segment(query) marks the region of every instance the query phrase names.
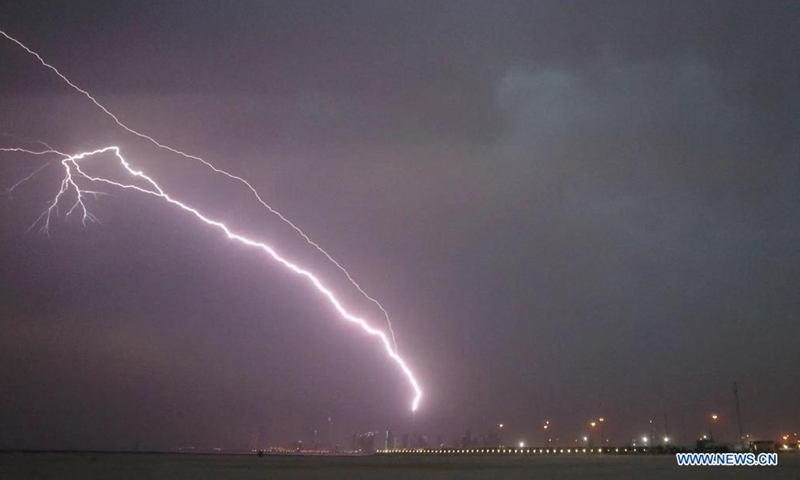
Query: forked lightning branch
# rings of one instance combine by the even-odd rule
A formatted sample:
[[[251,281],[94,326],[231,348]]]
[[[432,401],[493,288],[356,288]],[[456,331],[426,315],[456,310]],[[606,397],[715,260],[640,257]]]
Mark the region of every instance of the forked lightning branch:
[[[374,327],[366,320],[349,312],[329,288],[325,285],[310,271],[281,256],[268,244],[245,236],[232,230],[221,220],[208,217],[197,209],[178,200],[164,191],[154,179],[140,170],[134,169],[115,145],[75,154],[67,154],[43,144],[46,148],[37,150],[14,147],[0,148],[0,152],[36,155],[50,155],[59,158],[64,174],[59,188],[53,198],[32,226],[38,225],[44,233],[49,232],[52,217],[63,214],[67,217],[79,217],[83,225],[98,221],[87,206],[87,199],[106,193],[97,187],[117,188],[157,197],[172,206],[192,215],[202,222],[223,232],[228,238],[259,250],[290,271],[307,279],[343,319],[356,325],[370,335],[379,339],[389,357],[395,362],[407,379],[413,391],[411,410],[417,410],[421,399],[422,391],[413,373],[399,353],[387,311],[377,300],[367,294],[343,267],[298,227],[266,203],[251,184],[242,178],[218,168],[200,157],[189,154],[160,143],[153,138],[137,131],[124,124],[93,96],[73,83],[53,66],[45,62],[40,55],[1,30],[0,34],[34,56],[43,65],[51,70],[72,88],[85,96],[124,130],[146,140],[163,149],[190,159],[198,161],[220,174],[244,184],[256,198],[260,204],[293,228],[310,245],[320,252],[342,272],[353,286],[367,299],[375,304],[383,313],[389,333]],[[116,159],[132,182],[124,183],[93,175],[83,163],[96,157]],[[45,167],[46,163],[10,187],[7,191],[12,191],[29,180]]]

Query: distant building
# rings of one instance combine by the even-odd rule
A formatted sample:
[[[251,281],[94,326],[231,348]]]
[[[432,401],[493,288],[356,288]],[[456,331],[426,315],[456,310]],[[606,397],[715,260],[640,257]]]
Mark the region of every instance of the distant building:
[[[467,429],[464,436],[462,438],[461,444],[461,448],[470,448],[474,447],[477,442],[476,441],[472,436],[471,433],[470,429]]]
[[[759,441],[751,441],[749,444],[751,452],[758,453],[773,453],[777,451],[777,449],[774,441],[761,440]]]
[[[483,436],[483,446],[489,448],[496,448],[500,446],[500,440],[499,435],[493,431]]]
[[[266,440],[266,436],[263,426],[252,426],[252,432],[250,436],[250,440],[248,446],[250,451],[256,451],[265,449]]]
[[[375,440],[378,432],[368,432],[361,434],[354,434],[353,441],[353,446],[354,450],[365,453],[373,453],[376,451]]]

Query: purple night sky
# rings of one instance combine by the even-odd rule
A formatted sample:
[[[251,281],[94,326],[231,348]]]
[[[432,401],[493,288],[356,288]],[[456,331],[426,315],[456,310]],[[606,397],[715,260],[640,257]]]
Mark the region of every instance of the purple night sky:
[[[134,128],[249,180],[264,198],[329,252],[391,315],[401,353],[417,376],[425,394],[413,420],[408,406],[414,392],[378,341],[341,319],[310,285],[269,259],[156,199],[114,189],[87,204],[102,223],[83,227],[77,219],[53,221],[49,237],[28,229],[57,190],[63,173],[54,163],[0,201],[0,449],[167,449],[183,445],[244,447],[259,426],[270,445],[311,439],[315,428],[344,445],[355,431],[418,432],[450,442],[468,429],[480,436],[504,422],[508,437],[541,444],[544,420],[567,443],[586,432],[592,418],[605,417],[605,436],[620,444],[648,432],[651,418],[686,443],[706,431],[711,412],[720,414],[720,436],[734,439],[732,381],[739,383],[745,433],[769,439],[800,430],[800,375],[796,369],[800,323],[800,12],[797,2],[547,1],[215,1],[133,2],[0,0],[0,29],[26,44]],[[342,274],[279,219],[262,208],[244,186],[129,134],[15,44],[0,37],[0,147],[37,147],[27,141],[42,140],[69,154],[114,144],[174,195],[320,274],[350,309],[383,327],[381,312],[357,293]],[[42,158],[4,153],[0,155],[0,190],[6,189],[44,163]],[[98,159],[91,169],[119,180],[122,171]]]

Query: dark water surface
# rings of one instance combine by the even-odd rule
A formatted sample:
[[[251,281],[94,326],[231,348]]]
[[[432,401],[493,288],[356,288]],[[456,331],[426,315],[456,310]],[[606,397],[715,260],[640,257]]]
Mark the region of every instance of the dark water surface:
[[[166,454],[89,453],[1,453],[0,458],[0,480],[30,479],[176,479],[265,479],[276,478],[299,479],[329,478],[334,479],[390,479],[423,478],[457,479],[526,478],[559,479],[589,478],[610,479],[626,478],[649,479],[772,479],[800,479],[800,454],[782,454],[777,467],[678,467],[674,456],[618,456],[608,455],[517,457],[450,457],[410,456],[394,457],[366,456],[360,457],[258,456]]]

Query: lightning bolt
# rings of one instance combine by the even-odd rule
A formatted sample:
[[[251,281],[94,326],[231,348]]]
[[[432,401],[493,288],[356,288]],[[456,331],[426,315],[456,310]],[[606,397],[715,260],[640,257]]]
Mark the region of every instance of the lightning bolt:
[[[7,195],[11,193],[18,187],[22,184],[30,180],[51,163],[47,162],[37,168],[30,174],[17,182],[7,189],[2,193]]]
[[[398,352],[395,335],[388,312],[376,299],[366,293],[363,289],[352,277],[349,272],[318,244],[310,239],[304,231],[264,201],[255,188],[243,178],[221,169],[202,158],[161,143],[152,137],[142,133],[126,125],[113,113],[88,92],[75,84],[52,65],[48,63],[37,53],[15,38],[0,29],[0,35],[14,43],[36,58],[42,65],[53,72],[70,87],[83,95],[108,116],[120,127],[132,134],[147,141],[160,148],[194,161],[198,161],[215,172],[237,181],[246,186],[251,192],[259,203],[295,231],[310,245],[323,255],[344,274],[350,283],[367,299],[380,309],[386,321],[392,340],[394,351]]]
[[[412,412],[418,408],[422,392],[414,375],[403,359],[392,346],[389,338],[383,331],[373,328],[362,318],[349,313],[328,287],[327,287],[312,273],[278,254],[271,246],[247,237],[232,230],[222,222],[208,217],[197,209],[174,198],[167,193],[149,176],[142,171],[134,169],[122,154],[118,146],[108,146],[100,149],[68,155],[53,149],[36,151],[19,148],[0,148],[0,152],[19,152],[35,155],[55,154],[62,158],[60,163],[66,170],[59,189],[47,208],[34,224],[41,222],[43,231],[48,232],[51,215],[58,214],[59,205],[68,202],[67,217],[76,212],[81,215],[81,220],[84,224],[97,220],[88,210],[85,203],[86,196],[105,193],[81,188],[77,182],[81,179],[94,183],[138,192],[158,198],[192,215],[204,223],[221,231],[230,239],[260,250],[289,270],[307,279],[319,293],[323,295],[343,319],[355,324],[368,334],[379,338],[387,354],[398,366],[405,375],[413,389]],[[90,175],[81,168],[81,162],[95,156],[111,153],[130,176],[144,181],[146,188],[133,183],[122,183],[104,178]],[[73,200],[66,200],[69,194],[73,196]]]

